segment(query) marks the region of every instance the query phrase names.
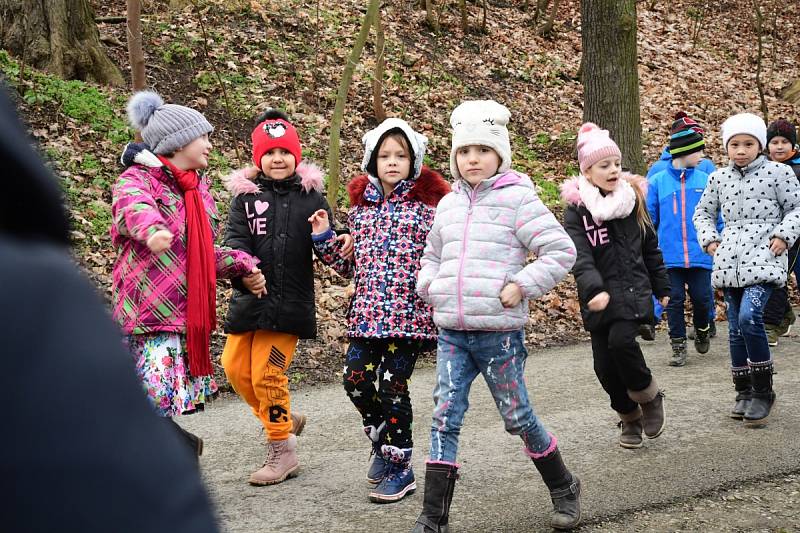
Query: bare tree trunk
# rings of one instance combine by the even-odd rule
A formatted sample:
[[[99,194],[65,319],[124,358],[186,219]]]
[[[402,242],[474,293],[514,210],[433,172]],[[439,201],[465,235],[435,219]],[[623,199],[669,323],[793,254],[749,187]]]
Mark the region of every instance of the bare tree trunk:
[[[533,25],[536,26],[539,22],[542,15],[546,10],[550,0],[537,0],[533,18]]]
[[[483,14],[483,16],[481,26],[481,31],[482,33],[486,33],[487,29],[487,25],[488,5],[487,0],[482,0]]]
[[[131,66],[132,84],[133,93],[139,91],[146,87],[146,76],[145,65],[142,41],[141,20],[141,0],[127,0],[127,34],[129,61]],[[142,142],[141,132],[137,130],[135,133],[135,142]]]
[[[760,102],[761,111],[765,122],[769,123],[768,108],[765,98],[764,87],[761,76],[762,72],[763,44],[763,14],[758,0],[753,1],[755,16],[755,29],[757,37],[757,55],[756,60],[757,64],[756,75],[756,84],[758,91]]]
[[[382,100],[383,84],[385,65],[385,37],[382,25],[380,9],[377,9],[374,19],[374,25],[376,33],[376,60],[373,79],[373,110],[376,119],[381,122],[386,119],[386,115]]]
[[[426,22],[434,31],[438,33],[440,29],[439,27],[438,20],[434,6],[433,0],[425,0]]]
[[[17,55],[24,50],[27,61],[31,66],[46,70],[65,79],[77,79],[117,85],[122,85],[124,81],[119,69],[110,61],[100,41],[92,10],[87,0],[49,0],[45,2],[37,0],[0,0],[0,48],[4,48]]]
[[[468,29],[468,13],[466,4],[466,0],[459,0],[459,7],[461,22],[461,30],[466,33]]]
[[[550,13],[545,23],[537,30],[537,34],[544,36],[548,36],[552,33],[554,25],[554,20],[557,13],[560,2],[560,0],[554,0]]]
[[[146,73],[142,39],[141,18],[141,0],[127,0],[127,32],[129,59],[132,73],[132,88],[134,92],[144,89],[146,85]]]
[[[331,129],[328,162],[328,168],[329,176],[327,188],[327,199],[333,213],[336,213],[338,200],[337,198],[340,185],[340,133],[347,96],[355,67],[359,60],[376,12],[381,0],[369,0],[367,11],[363,18],[360,30],[346,63],[337,94],[334,112],[331,122]]]
[[[610,131],[611,135],[620,147],[623,157],[623,166],[634,172],[643,173],[645,169],[642,151],[637,60],[637,20],[635,0],[581,0],[584,102],[583,120],[594,122]]]

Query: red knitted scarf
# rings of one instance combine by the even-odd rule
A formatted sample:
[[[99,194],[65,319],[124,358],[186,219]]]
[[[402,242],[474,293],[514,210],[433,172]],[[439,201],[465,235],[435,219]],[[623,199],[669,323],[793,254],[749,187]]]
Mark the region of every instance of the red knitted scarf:
[[[199,177],[196,171],[179,169],[163,156],[158,156],[160,160],[171,172],[184,194],[186,216],[187,280],[187,346],[189,358],[189,369],[193,377],[212,375],[212,370],[209,351],[209,339],[211,331],[216,327],[216,275],[214,247],[210,224],[201,195],[198,189]]]

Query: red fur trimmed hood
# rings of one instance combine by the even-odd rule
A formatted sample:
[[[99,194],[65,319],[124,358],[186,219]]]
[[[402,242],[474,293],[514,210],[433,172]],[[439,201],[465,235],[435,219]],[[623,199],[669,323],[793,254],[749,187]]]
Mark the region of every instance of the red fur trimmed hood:
[[[408,194],[408,200],[416,200],[433,207],[436,207],[441,199],[451,191],[450,184],[437,172],[432,170],[426,166],[422,166],[420,174]],[[351,206],[362,205],[368,204],[364,197],[364,193],[368,184],[370,183],[368,175],[364,174],[353,179],[347,186]]]

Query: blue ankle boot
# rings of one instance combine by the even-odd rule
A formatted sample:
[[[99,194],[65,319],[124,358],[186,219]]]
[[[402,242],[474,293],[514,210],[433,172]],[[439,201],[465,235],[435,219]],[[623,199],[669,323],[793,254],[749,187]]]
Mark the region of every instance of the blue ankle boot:
[[[416,483],[411,464],[412,449],[402,449],[389,445],[383,445],[381,450],[384,459],[388,464],[388,472],[369,495],[371,501],[377,503],[390,503],[399,501],[416,490]]]
[[[385,459],[381,449],[381,443],[382,433],[385,427],[385,421],[377,428],[371,425],[364,427],[364,432],[370,440],[372,444],[372,450],[370,454],[373,458],[367,474],[367,482],[374,485],[379,483],[385,476],[389,468],[389,462]]]

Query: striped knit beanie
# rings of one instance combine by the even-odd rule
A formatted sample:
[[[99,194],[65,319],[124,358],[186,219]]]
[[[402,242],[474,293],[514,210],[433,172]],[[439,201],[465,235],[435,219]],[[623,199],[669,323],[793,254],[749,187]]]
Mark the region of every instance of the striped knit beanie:
[[[682,157],[703,150],[705,146],[705,142],[703,136],[704,131],[695,120],[689,117],[686,113],[681,111],[675,115],[675,119],[670,129],[670,136],[669,140],[668,151],[672,157]]]

